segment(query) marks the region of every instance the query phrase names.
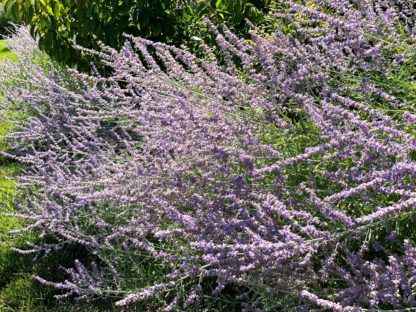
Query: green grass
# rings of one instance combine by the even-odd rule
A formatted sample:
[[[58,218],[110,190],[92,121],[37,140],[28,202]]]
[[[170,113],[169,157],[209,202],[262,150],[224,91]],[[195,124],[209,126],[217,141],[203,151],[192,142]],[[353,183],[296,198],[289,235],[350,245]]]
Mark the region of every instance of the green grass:
[[[0,60],[3,59],[10,58],[8,59],[16,60],[16,56],[8,49],[7,44],[7,40],[0,40]]]

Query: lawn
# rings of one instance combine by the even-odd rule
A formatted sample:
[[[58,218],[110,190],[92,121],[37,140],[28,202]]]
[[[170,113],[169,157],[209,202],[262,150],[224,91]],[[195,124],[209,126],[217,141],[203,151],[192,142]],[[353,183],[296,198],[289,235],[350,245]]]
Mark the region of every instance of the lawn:
[[[0,59],[2,59],[9,58],[14,60],[15,58],[14,54],[7,48],[7,40],[0,40]]]

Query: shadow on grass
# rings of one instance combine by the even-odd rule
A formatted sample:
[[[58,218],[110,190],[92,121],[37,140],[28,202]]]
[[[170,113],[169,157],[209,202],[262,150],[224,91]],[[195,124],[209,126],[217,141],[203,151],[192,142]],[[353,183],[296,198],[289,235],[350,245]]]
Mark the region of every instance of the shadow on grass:
[[[72,267],[74,259],[81,259],[86,257],[86,253],[76,246],[69,246],[60,252],[55,252],[50,255],[35,259],[35,255],[23,255],[14,251],[8,246],[0,246],[0,311],[29,311],[33,312],[42,311],[54,311],[58,312],[77,311],[95,312],[96,311],[115,311],[111,302],[107,301],[77,302],[75,305],[73,300],[61,301],[57,301],[53,296],[61,292],[51,287],[45,286],[33,279],[33,275],[38,275],[53,281],[63,281],[65,277],[62,267]]]

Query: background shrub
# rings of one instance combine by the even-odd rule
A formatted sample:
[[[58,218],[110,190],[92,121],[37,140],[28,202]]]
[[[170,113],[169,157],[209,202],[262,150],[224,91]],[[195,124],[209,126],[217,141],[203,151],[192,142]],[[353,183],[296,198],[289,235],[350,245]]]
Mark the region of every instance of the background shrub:
[[[233,1],[225,0],[214,1],[204,0],[156,0],[152,1],[134,0],[110,1],[106,0],[94,1],[71,1],[49,0],[45,1],[15,0],[3,0],[5,11],[18,20],[30,25],[32,34],[38,36],[40,47],[58,62],[89,68],[87,56],[72,48],[75,43],[85,47],[98,49],[97,41],[101,41],[114,48],[120,48],[124,42],[123,33],[140,36],[154,40],[176,44],[186,43],[199,34],[202,26],[201,19],[207,16],[211,17],[216,23],[224,22],[236,30],[247,30],[243,19],[248,18],[255,23],[261,22],[268,7],[269,0],[258,0],[254,1],[242,0]]]
[[[15,19],[11,17],[11,15],[4,11],[3,6],[0,2],[0,36],[3,36],[8,34],[9,33],[8,29],[10,28],[10,23],[15,23],[16,21]]]

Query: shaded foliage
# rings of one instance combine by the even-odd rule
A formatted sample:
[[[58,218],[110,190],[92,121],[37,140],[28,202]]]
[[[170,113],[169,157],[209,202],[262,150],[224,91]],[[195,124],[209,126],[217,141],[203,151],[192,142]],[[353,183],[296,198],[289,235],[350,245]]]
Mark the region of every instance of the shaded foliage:
[[[32,34],[39,37],[39,46],[54,59],[65,64],[76,65],[81,68],[89,68],[87,56],[72,48],[75,43],[85,47],[98,49],[97,41],[101,41],[114,48],[120,48],[124,42],[123,33],[140,36],[154,40],[176,44],[187,42],[198,34],[202,26],[201,19],[206,15],[218,22],[225,22],[239,30],[245,29],[244,19],[248,18],[255,23],[263,21],[269,0],[258,0],[254,1],[242,0],[219,0],[215,1],[177,0],[156,0],[152,1],[134,0],[105,0],[95,1],[55,0],[3,0],[5,11],[16,19],[30,25]]]

